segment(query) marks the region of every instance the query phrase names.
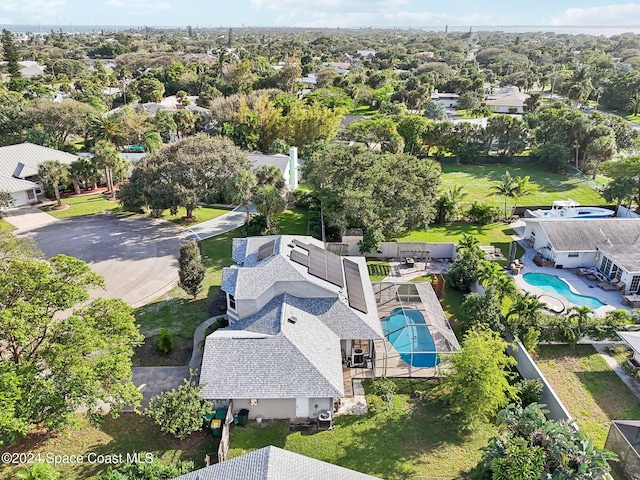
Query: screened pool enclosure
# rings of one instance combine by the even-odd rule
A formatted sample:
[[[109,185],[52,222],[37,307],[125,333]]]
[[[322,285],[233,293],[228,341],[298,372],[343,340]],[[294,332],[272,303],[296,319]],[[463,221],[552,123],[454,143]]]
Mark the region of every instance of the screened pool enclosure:
[[[457,353],[460,348],[458,341],[445,315],[431,284],[427,283],[412,283],[380,282],[373,285],[385,340],[377,342],[376,376],[386,375],[392,377],[427,377],[437,375],[438,368],[443,360],[442,354]]]

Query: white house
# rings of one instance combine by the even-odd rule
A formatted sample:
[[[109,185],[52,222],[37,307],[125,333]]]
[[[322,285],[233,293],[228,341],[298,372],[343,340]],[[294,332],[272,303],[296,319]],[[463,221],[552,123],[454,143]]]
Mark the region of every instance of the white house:
[[[253,152],[249,153],[249,159],[256,168],[262,165],[274,165],[278,167],[289,190],[294,190],[298,187],[299,173],[299,169],[297,149],[296,147],[291,147],[288,156],[282,154],[266,155],[259,152]]]
[[[640,288],[640,218],[602,218],[582,219],[560,218],[551,219],[533,218],[525,218],[526,225],[524,237],[541,256],[554,262],[556,268],[568,268],[595,267],[609,279],[617,279],[625,283],[625,293],[636,293]]]
[[[456,108],[458,104],[460,97],[458,94],[450,92],[440,92],[435,89],[431,95],[431,101],[435,102],[440,104],[446,108]]]
[[[323,411],[333,412],[334,399],[345,396],[343,364],[358,348],[372,356],[375,364],[374,341],[383,339],[383,334],[364,256],[343,258],[324,249],[323,243],[310,237],[268,236],[234,239],[232,256],[236,264],[223,270],[221,290],[226,293],[230,326],[213,333],[206,338],[200,377],[203,398],[220,402],[233,400],[234,409],[248,409],[250,418],[315,418]]]
[[[77,156],[57,150],[29,143],[24,143],[15,145],[0,147],[0,189],[11,193],[14,199],[14,207],[38,202],[37,194],[41,193],[41,186],[37,181],[37,176],[39,165],[47,160],[56,160],[68,165],[77,160]]]
[[[485,102],[488,109],[495,113],[512,114],[523,114],[526,100],[531,96],[520,92],[511,91],[505,93],[490,95]]]

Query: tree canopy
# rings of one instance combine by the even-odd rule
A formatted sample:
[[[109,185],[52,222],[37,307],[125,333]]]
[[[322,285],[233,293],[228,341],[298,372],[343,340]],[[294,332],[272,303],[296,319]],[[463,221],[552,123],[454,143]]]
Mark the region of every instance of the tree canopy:
[[[331,144],[303,163],[303,174],[322,203],[325,216],[328,224],[340,231],[350,227],[358,227],[368,231],[379,231],[387,238],[396,237],[411,229],[426,228],[435,216],[434,205],[440,181],[440,166],[433,161],[420,159],[407,154],[379,153],[358,145],[350,146]]]

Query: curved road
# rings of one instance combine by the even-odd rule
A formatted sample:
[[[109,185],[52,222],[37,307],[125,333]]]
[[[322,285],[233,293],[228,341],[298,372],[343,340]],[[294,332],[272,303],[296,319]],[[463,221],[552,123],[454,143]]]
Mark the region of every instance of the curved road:
[[[93,297],[121,298],[133,307],[144,305],[167,291],[178,283],[178,258],[180,241],[186,237],[182,228],[170,222],[137,216],[127,217],[104,214],[65,219],[19,233],[18,236],[34,239],[47,258],[62,253],[85,260],[94,271],[105,278],[106,289],[91,291]]]

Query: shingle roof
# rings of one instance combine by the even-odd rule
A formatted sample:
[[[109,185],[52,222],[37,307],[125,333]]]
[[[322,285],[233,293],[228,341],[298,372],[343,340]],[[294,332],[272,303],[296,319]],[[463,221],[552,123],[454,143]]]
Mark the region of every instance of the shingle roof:
[[[287,168],[289,161],[289,156],[281,154],[270,155],[266,155],[259,152],[253,152],[249,154],[249,159],[253,164],[254,168],[264,165],[273,165],[277,166],[283,175]]]
[[[640,236],[640,219],[622,218],[562,219],[535,219],[540,225],[556,251],[561,252],[595,251],[599,245],[634,245]]]
[[[335,312],[340,311],[340,318],[348,318],[340,328],[347,329],[350,323],[358,332],[363,333],[363,322],[367,332],[377,332],[380,337],[362,336],[344,336],[340,338],[381,338],[382,334],[380,322],[377,313],[375,297],[370,283],[365,257],[347,257],[358,265],[363,283],[365,301],[368,313],[364,313],[348,307],[348,290],[309,274],[307,267],[290,260],[290,252],[295,248],[292,242],[296,239],[302,243],[315,245],[324,249],[323,243],[311,237],[283,235],[234,239],[233,243],[232,258],[239,264],[223,269],[222,290],[240,299],[256,299],[267,292],[274,291],[293,293],[292,288],[304,290],[306,299],[338,299],[345,307],[333,306]],[[256,260],[259,247],[275,239],[275,252],[273,256],[259,262]],[[309,302],[307,307],[319,311],[318,307],[312,307]],[[335,330],[339,335],[342,330]]]
[[[640,332],[632,331],[627,332],[616,332],[623,341],[629,345],[629,346],[635,353],[640,354]]]
[[[70,164],[78,158],[74,155],[57,150],[29,143],[20,144],[0,147],[0,176],[12,177],[19,163],[25,164],[19,176],[23,178],[37,175],[39,165],[44,162],[50,160],[57,160],[65,164]]]
[[[181,476],[173,480],[317,480],[372,480],[378,478],[288,451],[273,446],[269,446]]]
[[[636,273],[640,272],[640,247],[636,245],[599,245],[598,249],[617,265],[630,273]]]
[[[269,302],[256,317],[252,329],[246,320],[217,331],[208,336],[206,340],[200,377],[203,397],[213,399],[240,398],[251,398],[340,397],[344,395],[341,355],[339,338],[315,316],[287,304],[287,295],[281,295]],[[294,324],[288,321],[295,318]]]

